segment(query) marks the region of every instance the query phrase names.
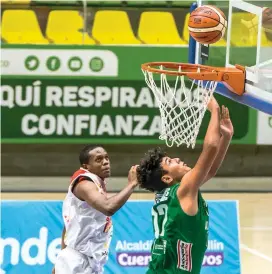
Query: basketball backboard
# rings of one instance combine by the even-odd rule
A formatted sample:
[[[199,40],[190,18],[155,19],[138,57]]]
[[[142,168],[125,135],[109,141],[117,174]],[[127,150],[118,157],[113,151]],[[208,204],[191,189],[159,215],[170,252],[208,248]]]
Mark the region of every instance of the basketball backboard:
[[[222,1],[198,0],[198,6],[209,5],[213,5],[221,9],[226,15],[228,22],[228,28],[225,34],[224,39],[217,43],[209,46],[209,56],[208,60],[201,58],[201,47],[194,39],[190,38],[190,54],[189,58],[191,63],[203,64],[213,66],[231,67],[238,64],[246,67],[246,75],[245,92],[241,97],[231,92],[223,85],[219,84],[215,91],[234,100],[272,115],[272,22],[268,28],[263,19],[263,7],[272,8],[272,1],[248,1],[236,0]],[[197,5],[192,5],[191,10],[195,9]]]

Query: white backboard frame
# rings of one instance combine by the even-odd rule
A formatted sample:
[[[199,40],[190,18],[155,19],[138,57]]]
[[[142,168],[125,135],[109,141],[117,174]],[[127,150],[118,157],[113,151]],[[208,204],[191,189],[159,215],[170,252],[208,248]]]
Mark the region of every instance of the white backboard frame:
[[[233,100],[266,113],[272,115],[272,93],[263,89],[260,84],[262,84],[262,76],[269,80],[269,86],[272,81],[272,68],[270,74],[270,64],[272,66],[272,55],[271,59],[260,63],[262,46],[261,47],[262,33],[262,18],[263,8],[241,0],[229,0],[229,12],[227,36],[228,38],[226,49],[226,60],[225,67],[232,67],[236,64],[230,64],[231,31],[231,23],[232,25],[231,15],[234,8],[237,8],[243,11],[255,14],[258,18],[258,32],[257,39],[256,60],[256,64],[250,67],[246,67],[246,76],[245,91],[242,96],[236,94],[227,89],[222,83],[218,83],[215,92],[220,94]],[[200,44],[190,37],[189,48],[189,63],[201,64],[200,51]],[[197,0],[197,7],[205,5],[205,0]],[[264,69],[266,71],[267,65],[268,67],[267,72],[263,73]],[[191,10],[197,8],[192,5]]]
[[[259,82],[259,74],[260,60],[261,40],[262,18],[262,14],[263,10],[262,8],[249,3],[245,2],[241,0],[230,0],[229,5],[229,15],[228,22],[227,39],[226,60],[226,67],[234,67],[235,64],[230,64],[230,56],[231,40],[232,18],[232,14],[233,8],[237,8],[255,15],[258,16],[258,31],[257,42],[256,63],[254,67],[251,67],[250,71],[247,68],[246,79],[252,82],[257,83]]]

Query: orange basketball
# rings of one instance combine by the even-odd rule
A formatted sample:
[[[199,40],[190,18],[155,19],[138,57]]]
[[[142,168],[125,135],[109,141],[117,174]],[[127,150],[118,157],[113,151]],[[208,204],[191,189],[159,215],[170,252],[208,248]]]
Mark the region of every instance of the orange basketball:
[[[227,27],[227,22],[225,14],[218,8],[214,6],[209,5],[205,5],[197,8],[191,13],[188,26],[190,34],[195,40],[202,44],[210,44],[215,43],[221,39],[224,35],[225,31]]]

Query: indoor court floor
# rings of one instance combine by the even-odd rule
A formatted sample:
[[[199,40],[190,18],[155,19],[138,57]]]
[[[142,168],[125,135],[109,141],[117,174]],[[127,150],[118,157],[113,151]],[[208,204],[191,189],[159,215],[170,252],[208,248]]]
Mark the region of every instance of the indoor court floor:
[[[208,200],[239,200],[240,222],[241,262],[242,274],[272,274],[272,193],[204,193],[203,196]],[[2,193],[2,199],[15,200],[63,200],[65,193]],[[131,199],[141,200],[142,199],[152,199],[154,195],[143,193],[136,193],[132,195]],[[225,274],[229,273],[221,273]]]

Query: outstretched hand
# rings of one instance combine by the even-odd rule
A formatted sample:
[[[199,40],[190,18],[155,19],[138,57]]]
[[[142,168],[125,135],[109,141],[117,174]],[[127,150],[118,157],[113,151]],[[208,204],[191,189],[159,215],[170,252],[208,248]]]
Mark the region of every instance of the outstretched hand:
[[[129,172],[128,177],[128,183],[134,185],[132,186],[136,186],[138,185],[137,174],[137,169],[138,165],[134,165],[136,166],[132,166]]]
[[[223,136],[231,138],[233,136],[234,130],[230,117],[228,108],[224,106],[222,106],[221,111],[220,129],[220,131],[222,135]]]

